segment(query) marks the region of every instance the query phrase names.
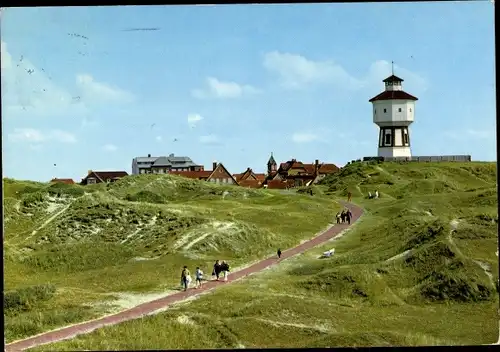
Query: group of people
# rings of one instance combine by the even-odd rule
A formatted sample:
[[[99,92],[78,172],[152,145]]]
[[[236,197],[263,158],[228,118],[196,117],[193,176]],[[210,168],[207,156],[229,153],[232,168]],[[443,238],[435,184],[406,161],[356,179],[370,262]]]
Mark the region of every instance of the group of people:
[[[338,212],[336,215],[337,224],[343,223],[347,222],[349,225],[352,218],[352,214],[350,210],[346,208],[341,211],[343,212]]]
[[[212,274],[218,282],[221,274],[223,274],[224,281],[227,281],[228,276],[229,272],[229,264],[224,261],[220,262],[221,261],[217,260],[214,265],[213,269]],[[186,265],[184,266],[181,274],[181,285],[186,292],[189,287],[192,280],[190,272]],[[202,270],[197,266],[195,273],[195,288],[201,288],[203,281],[207,281],[204,278],[204,274]]]
[[[229,265],[226,261],[222,261],[216,260],[216,261],[213,267],[212,275],[217,282],[223,274],[223,280],[227,281],[230,269]],[[344,208],[342,211],[337,213],[336,216],[337,224],[343,223],[347,222],[349,225],[352,218],[352,214],[349,208]],[[186,265],[184,266],[181,274],[181,285],[186,292],[189,287],[192,280],[190,272]],[[201,288],[203,281],[207,281],[204,278],[204,274],[200,267],[197,267],[195,273],[195,288]],[[277,256],[280,260],[282,253],[281,249],[277,249]],[[348,198],[351,199],[351,193],[349,192]],[[376,190],[376,195],[378,198],[378,193]]]

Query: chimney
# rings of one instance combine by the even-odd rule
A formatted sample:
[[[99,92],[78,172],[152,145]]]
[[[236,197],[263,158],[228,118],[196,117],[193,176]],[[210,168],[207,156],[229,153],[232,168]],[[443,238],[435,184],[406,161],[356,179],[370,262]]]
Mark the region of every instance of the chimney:
[[[315,168],[314,166],[315,175],[317,175],[319,167],[319,161],[317,158],[315,161]]]
[[[152,157],[151,156],[151,154],[148,154],[148,158]]]
[[[92,172],[92,170],[88,170],[88,174],[89,176]]]
[[[213,162],[213,166],[212,170],[215,170],[217,166],[217,161],[215,161]]]

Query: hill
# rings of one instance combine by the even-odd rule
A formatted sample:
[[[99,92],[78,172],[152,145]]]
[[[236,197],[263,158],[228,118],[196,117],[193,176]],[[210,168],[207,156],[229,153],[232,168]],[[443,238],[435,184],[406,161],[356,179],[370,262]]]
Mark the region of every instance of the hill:
[[[179,288],[179,276],[182,265],[199,266],[207,273],[216,259],[228,260],[234,268],[268,256],[276,251],[277,247],[287,248],[313,236],[330,222],[339,205],[329,199],[285,192],[246,189],[234,186],[225,186],[168,175],[142,175],[126,177],[115,183],[88,186],[41,183],[4,179],[4,281],[6,292],[4,299],[6,340],[10,341],[102,315],[156,295],[164,295]]]
[[[41,347],[37,350],[100,349],[156,349],[266,347],[386,346],[391,345],[467,345],[494,343],[498,340],[498,281],[497,234],[498,226],[496,176],[496,163],[430,163],[426,164],[374,163],[356,163],[347,166],[315,188],[316,198],[335,199],[353,193],[353,201],[365,208],[365,216],[340,239],[282,263],[271,269],[215,291],[196,300],[177,305],[156,315],[104,328],[72,340]],[[336,250],[334,257],[320,260],[320,253],[334,246]],[[380,199],[367,199],[367,193],[380,191]]]

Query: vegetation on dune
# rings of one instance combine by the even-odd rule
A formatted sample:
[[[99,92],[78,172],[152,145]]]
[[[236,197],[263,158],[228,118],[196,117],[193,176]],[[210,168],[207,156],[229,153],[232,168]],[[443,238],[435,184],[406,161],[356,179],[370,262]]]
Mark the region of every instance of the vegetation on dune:
[[[282,210],[289,209],[292,214],[300,209],[311,217],[316,206],[310,200],[345,196],[350,191],[354,197],[353,201],[364,207],[365,215],[349,232],[340,239],[283,262],[278,266],[240,282],[218,289],[211,294],[156,315],[99,330],[72,340],[41,347],[36,350],[190,348],[383,346],[396,345],[454,345],[494,343],[498,338],[498,260],[496,256],[498,223],[495,163],[381,163],[371,162],[350,164],[315,187],[315,197],[302,196],[296,205],[293,197],[285,198]],[[320,259],[321,253],[333,247],[337,250],[332,258]],[[245,210],[245,206],[225,215],[226,220]],[[368,192],[380,191],[380,199],[368,199]],[[270,198],[255,198],[256,203],[267,206]]]
[[[112,305],[117,292],[165,292],[179,289],[178,274],[183,265],[200,266],[208,273],[215,259],[227,259],[233,268],[273,254],[277,247],[287,248],[313,236],[330,222],[339,205],[330,199],[230,186],[217,185],[170,175],[142,175],[126,177],[114,183],[87,186],[59,184],[47,184],[4,179],[6,224],[4,241],[5,285],[11,297],[6,304],[11,306],[12,297],[18,297],[29,309],[6,309],[6,336],[9,341],[94,317],[119,308]],[[36,288],[46,284],[56,289],[51,295],[41,299]]]

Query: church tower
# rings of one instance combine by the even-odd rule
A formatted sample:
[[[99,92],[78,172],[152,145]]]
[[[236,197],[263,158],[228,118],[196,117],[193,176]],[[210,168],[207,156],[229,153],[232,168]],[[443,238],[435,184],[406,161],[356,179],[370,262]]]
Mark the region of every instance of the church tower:
[[[409,126],[414,121],[415,107],[415,102],[419,99],[401,90],[403,79],[396,77],[392,71],[392,75],[384,80],[386,90],[369,100],[373,106],[373,122],[379,127],[378,154],[379,157],[411,157],[410,131]]]
[[[268,175],[276,172],[277,170],[277,164],[273,156],[273,153],[271,153],[271,155],[267,164],[267,170]]]

